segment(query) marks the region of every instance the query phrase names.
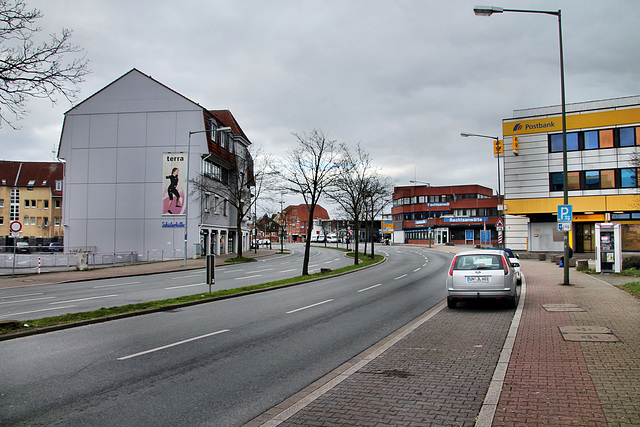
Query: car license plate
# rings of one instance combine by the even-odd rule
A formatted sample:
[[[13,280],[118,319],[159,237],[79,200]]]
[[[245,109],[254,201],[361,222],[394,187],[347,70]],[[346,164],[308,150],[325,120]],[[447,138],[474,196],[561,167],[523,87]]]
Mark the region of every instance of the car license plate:
[[[490,281],[490,277],[488,276],[466,276],[466,279],[468,283],[489,283]]]

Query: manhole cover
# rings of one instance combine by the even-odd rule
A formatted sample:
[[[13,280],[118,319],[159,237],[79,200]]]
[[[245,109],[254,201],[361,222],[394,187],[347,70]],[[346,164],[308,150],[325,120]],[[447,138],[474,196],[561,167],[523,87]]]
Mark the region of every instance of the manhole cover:
[[[611,334],[563,334],[563,338],[567,341],[592,342],[618,342],[619,340],[615,335]]]
[[[587,310],[585,310],[576,304],[542,304],[544,309],[549,312],[583,312]]]
[[[611,330],[605,327],[595,326],[560,326],[559,328],[562,334],[612,334]]]

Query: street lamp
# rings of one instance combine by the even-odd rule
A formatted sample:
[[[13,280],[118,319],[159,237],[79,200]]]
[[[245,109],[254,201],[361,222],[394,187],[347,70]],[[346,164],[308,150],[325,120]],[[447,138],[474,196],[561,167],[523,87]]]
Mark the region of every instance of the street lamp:
[[[495,140],[495,150],[497,154],[497,175],[498,173],[497,181],[498,189],[497,187],[498,204],[499,206],[504,204],[501,201],[501,184],[500,161],[500,152],[501,150],[499,137],[470,133],[464,132],[460,134],[463,137],[475,137],[486,138]],[[501,211],[499,207],[498,211],[498,217],[501,218]],[[503,246],[504,244],[504,234],[503,236]]]
[[[185,221],[184,244],[184,261],[183,265],[186,266],[187,264],[188,230],[188,226],[189,188],[189,182],[190,160],[190,155],[191,135],[199,133],[211,132],[212,128],[207,130],[189,131],[188,138],[187,165],[186,189],[185,202]],[[221,127],[213,129],[213,130],[227,133],[232,131],[231,127]]]
[[[427,224],[428,230],[428,234],[431,235],[432,233],[430,230],[430,222],[431,214],[430,216],[431,211],[430,206],[431,184],[428,182],[419,181],[415,180],[411,180],[410,183],[415,183],[424,184],[428,186],[428,197],[427,201],[428,215]],[[430,249],[431,247],[431,237],[433,236],[428,236],[429,246]]]
[[[563,201],[565,205],[569,205],[568,197],[567,154],[566,127],[565,79],[564,74],[563,43],[562,37],[561,14],[561,10],[555,11],[530,10],[522,9],[508,9],[492,6],[475,6],[474,13],[479,16],[490,16],[494,13],[512,12],[542,14],[557,16],[558,20],[559,36],[560,71],[561,93],[562,127],[563,153]],[[564,285],[569,285],[569,249],[568,232],[564,231]]]

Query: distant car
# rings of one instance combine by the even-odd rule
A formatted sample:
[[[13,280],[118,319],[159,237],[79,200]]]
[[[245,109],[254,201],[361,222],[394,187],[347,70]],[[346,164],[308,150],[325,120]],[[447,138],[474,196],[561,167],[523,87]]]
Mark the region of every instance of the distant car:
[[[507,253],[509,260],[514,268],[516,273],[517,281],[517,285],[520,286],[522,282],[522,278],[521,267],[518,255],[513,252],[510,248],[490,248],[490,250],[501,250]]]
[[[271,240],[269,239],[262,239],[259,241],[260,245],[267,246],[269,246],[271,244]]]
[[[313,242],[324,243],[325,241],[325,236],[323,235],[315,234],[311,236],[310,241]]]
[[[63,252],[63,245],[58,242],[51,242],[47,248],[47,251],[50,252]]]
[[[338,243],[338,237],[334,235],[330,235],[329,237],[328,235],[327,242],[330,243]]]
[[[28,242],[20,241],[19,240],[16,244],[16,252],[21,253],[31,253],[31,249]]]
[[[515,308],[518,302],[517,285],[517,277],[514,269],[510,262],[506,252],[501,250],[479,250],[460,252],[454,258],[451,264],[446,278],[447,304],[450,309],[456,308],[458,302],[474,299],[501,299],[505,300],[509,308]]]

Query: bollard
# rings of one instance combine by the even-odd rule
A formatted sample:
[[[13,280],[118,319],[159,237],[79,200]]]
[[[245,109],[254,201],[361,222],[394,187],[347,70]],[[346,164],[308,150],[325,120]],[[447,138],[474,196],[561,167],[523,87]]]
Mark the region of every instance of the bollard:
[[[38,257],[38,264],[37,273],[40,274],[41,270],[41,257]]]

